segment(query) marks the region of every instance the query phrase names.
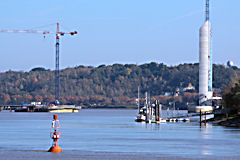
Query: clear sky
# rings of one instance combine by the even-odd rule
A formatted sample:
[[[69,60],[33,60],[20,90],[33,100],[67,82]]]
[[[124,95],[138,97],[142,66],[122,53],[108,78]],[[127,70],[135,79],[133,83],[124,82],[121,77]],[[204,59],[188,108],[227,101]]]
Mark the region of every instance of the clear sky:
[[[78,30],[79,34],[72,37],[67,35],[61,38],[60,47],[60,68],[72,67],[79,65],[88,65],[97,66],[101,64],[126,63],[140,64],[150,62],[162,62],[168,65],[176,65],[182,63],[193,63],[198,62],[198,41],[199,29],[204,21],[204,10],[205,0],[7,0],[1,1],[0,8],[0,29],[7,29],[11,30],[18,29],[22,30],[26,29],[49,30],[55,31],[56,26],[49,26],[42,28],[36,28],[58,22],[63,26],[59,29],[65,31]],[[27,71],[35,67],[44,67],[48,69],[54,69],[55,63],[55,35],[49,35],[44,39],[42,34],[22,34],[0,33],[0,71],[15,70],[23,70]],[[225,64],[228,60],[232,60],[236,66],[240,66],[240,0],[210,0],[211,5],[210,18],[212,23],[213,41],[213,62],[219,64]]]

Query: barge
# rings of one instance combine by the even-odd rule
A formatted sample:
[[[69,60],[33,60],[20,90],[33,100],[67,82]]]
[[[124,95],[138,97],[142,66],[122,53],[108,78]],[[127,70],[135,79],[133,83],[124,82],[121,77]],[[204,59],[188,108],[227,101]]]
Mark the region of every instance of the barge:
[[[81,108],[80,106],[70,105],[55,105],[51,103],[48,105],[43,105],[40,103],[33,103],[33,102],[30,104],[25,104],[21,106],[15,108],[14,111],[17,112],[43,112],[60,113],[77,113]]]

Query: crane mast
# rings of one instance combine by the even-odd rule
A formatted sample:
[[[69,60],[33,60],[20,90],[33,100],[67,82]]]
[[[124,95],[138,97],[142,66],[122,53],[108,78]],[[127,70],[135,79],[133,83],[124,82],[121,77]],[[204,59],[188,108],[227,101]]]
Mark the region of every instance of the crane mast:
[[[59,104],[60,89],[60,85],[59,66],[59,48],[60,42],[59,44],[60,38],[60,36],[64,36],[65,34],[74,35],[78,33],[77,31],[67,32],[60,32],[59,22],[58,24],[57,22],[57,30],[56,32],[48,31],[31,30],[0,30],[0,32],[7,33],[39,33],[44,35],[44,39],[46,34],[56,34],[56,43],[55,45],[56,49],[56,53],[55,70],[55,103],[58,104]]]
[[[55,70],[55,103],[56,105],[59,104],[60,90],[60,76],[59,61],[59,50],[60,40],[60,36],[64,36],[66,34],[74,35],[77,34],[77,31],[69,32],[60,32],[60,30],[59,23],[57,23],[56,39],[56,55]]]
[[[60,92],[59,87],[60,89],[60,84],[59,69],[59,35],[60,37],[59,32],[59,23],[57,23],[57,27],[56,38],[56,54],[55,69],[55,103],[58,104],[59,104],[59,98]]]

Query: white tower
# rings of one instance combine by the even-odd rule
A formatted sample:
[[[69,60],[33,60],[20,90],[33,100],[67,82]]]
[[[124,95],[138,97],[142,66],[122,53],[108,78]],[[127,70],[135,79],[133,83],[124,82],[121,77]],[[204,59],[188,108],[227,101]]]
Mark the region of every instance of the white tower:
[[[206,110],[210,110],[212,109],[211,105],[212,107],[211,101],[213,96],[212,87],[212,62],[211,43],[211,24],[209,20],[209,0],[206,0],[206,18],[205,22],[201,28],[200,27],[199,42],[199,105],[199,109]]]
[[[200,29],[199,49],[199,105],[206,105],[205,102],[211,99],[212,99],[212,90],[211,86],[212,82],[211,80],[212,75],[211,66],[212,66],[211,61],[211,57],[210,50],[211,52],[210,45],[210,40],[211,42],[210,33],[211,25],[210,21],[206,21],[202,27]]]

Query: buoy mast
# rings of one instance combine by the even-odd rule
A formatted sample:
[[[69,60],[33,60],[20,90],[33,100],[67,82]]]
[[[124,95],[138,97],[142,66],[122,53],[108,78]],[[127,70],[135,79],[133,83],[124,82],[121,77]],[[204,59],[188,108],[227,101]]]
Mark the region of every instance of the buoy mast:
[[[60,128],[60,124],[58,118],[59,117],[55,114],[54,116],[53,114],[52,126],[51,124],[50,138],[53,139],[52,147],[47,151],[50,152],[62,152],[62,150],[59,146],[58,140],[60,139],[61,135]]]

